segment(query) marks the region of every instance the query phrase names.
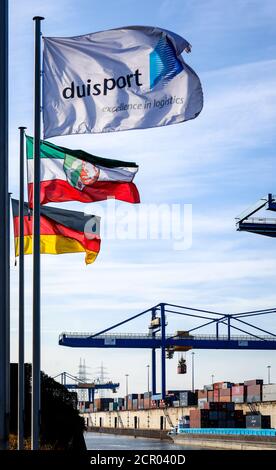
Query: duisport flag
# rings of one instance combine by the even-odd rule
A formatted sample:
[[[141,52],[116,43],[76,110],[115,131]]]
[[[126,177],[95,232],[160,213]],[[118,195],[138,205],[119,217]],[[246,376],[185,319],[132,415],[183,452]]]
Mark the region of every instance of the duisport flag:
[[[62,202],[74,200],[87,203],[104,200],[108,198],[112,198],[131,203],[140,203],[139,193],[133,179],[138,170],[138,164],[131,162],[126,162],[98,157],[81,150],[73,150],[58,146],[46,141],[41,141],[40,153],[41,159],[41,183],[40,200],[42,205],[51,202]],[[27,172],[28,180],[28,191],[29,203],[32,207],[33,195],[34,169],[33,148],[33,138],[26,135]]]
[[[100,218],[96,216],[87,215],[82,212],[78,212],[51,207],[41,207],[40,228],[40,252],[43,254],[58,254],[84,252],[86,253],[85,261],[87,265],[94,262],[100,250]],[[33,226],[33,219],[32,210],[28,208],[28,204],[24,203],[24,254],[32,254]],[[19,255],[20,232],[19,231],[19,201],[12,198],[12,204],[14,227],[15,251],[15,256]]]
[[[198,76],[185,62],[181,54],[183,51],[190,52],[191,48],[190,44],[180,36],[167,30],[156,27],[131,26],[79,36],[66,38],[58,37],[44,37],[43,82],[43,117],[45,138],[71,134],[97,133],[163,126],[189,120],[197,117],[203,108],[203,96],[201,84]]]

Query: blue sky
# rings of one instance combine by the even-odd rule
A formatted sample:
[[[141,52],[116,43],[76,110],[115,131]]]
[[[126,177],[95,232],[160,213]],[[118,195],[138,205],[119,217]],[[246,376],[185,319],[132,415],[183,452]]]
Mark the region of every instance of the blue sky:
[[[269,192],[275,192],[276,52],[276,3],[272,0],[234,0],[230,2],[218,0],[162,0],[141,1],[123,0],[102,2],[61,0],[57,1],[12,0],[10,15],[10,188],[18,196],[18,126],[25,125],[32,134],[33,86],[33,15],[44,15],[43,32],[46,36],[72,36],[133,24],[160,26],[182,35],[193,45],[191,54],[185,58],[198,74],[202,82],[205,103],[202,113],[196,120],[163,128],[96,135],[71,136],[52,139],[54,143],[83,149],[102,156],[136,161],[141,166],[136,181],[143,203],[161,204],[166,203],[193,204],[193,243],[188,251],[175,251],[170,240],[103,240],[100,256],[94,265],[85,267],[82,255],[42,256],[42,366],[46,372],[53,375],[64,370],[76,373],[80,357],[85,358],[90,372],[102,362],[108,368],[110,377],[121,382],[124,394],[124,374],[129,372],[129,391],[145,391],[150,352],[140,350],[74,350],[57,346],[58,334],[63,331],[95,331],[162,301],[226,312],[276,307],[275,279],[276,263],[275,240],[235,231],[235,217],[245,208]],[[237,352],[195,351],[196,386],[210,382],[212,373],[216,379],[238,381],[254,377],[266,378],[266,365],[272,364],[272,379],[276,380],[275,352]],[[18,271],[12,254],[12,360],[17,359]],[[31,257],[26,257],[26,358],[31,360]],[[168,389],[190,386],[190,370],[185,378],[176,375],[177,356],[168,362]],[[169,330],[184,329],[192,324],[169,318]],[[131,324],[131,331],[146,331],[147,324],[141,320]],[[85,206],[78,203],[66,204],[62,206],[85,211]],[[88,209],[97,214],[105,205],[96,203]],[[273,329],[275,321],[262,318],[263,326]]]

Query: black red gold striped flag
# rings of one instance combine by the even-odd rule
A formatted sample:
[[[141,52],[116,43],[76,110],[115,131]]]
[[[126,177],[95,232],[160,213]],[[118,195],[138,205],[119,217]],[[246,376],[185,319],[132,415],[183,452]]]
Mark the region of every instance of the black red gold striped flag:
[[[51,207],[41,207],[40,240],[40,248],[41,254],[58,254],[82,252],[86,253],[85,264],[90,264],[94,262],[100,250],[100,218],[96,216],[87,215],[82,212],[67,210]],[[28,204],[24,203],[24,254],[32,254],[33,226],[33,221],[32,210],[28,209]],[[17,257],[19,253],[19,201],[12,198],[12,204],[14,224],[15,252]]]

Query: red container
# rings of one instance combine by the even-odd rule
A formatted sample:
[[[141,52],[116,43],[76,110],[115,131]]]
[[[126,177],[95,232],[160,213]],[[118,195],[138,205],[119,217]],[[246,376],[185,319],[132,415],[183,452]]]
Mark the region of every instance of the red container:
[[[247,386],[247,402],[257,402],[262,400],[262,385],[260,384],[258,385],[251,385]]]
[[[214,400],[214,391],[207,391],[207,394],[208,402],[213,402]]]
[[[231,389],[229,388],[227,389],[221,389],[219,392],[219,401],[221,402],[225,401],[226,402],[230,402],[231,400]]]
[[[243,385],[236,385],[232,387],[232,395],[244,395],[245,391],[245,386]]]
[[[263,380],[261,379],[256,379],[252,380],[244,381],[244,385],[248,386],[257,385],[261,385],[263,384]]]
[[[219,391],[218,389],[214,389],[214,394],[213,399],[214,397],[214,402],[218,402],[219,400]]]
[[[220,401],[224,403],[230,403],[231,401],[231,396],[229,395],[230,396],[226,396],[220,397]]]
[[[144,398],[144,409],[149,409],[151,406],[151,399],[149,398]]]
[[[207,398],[207,391],[205,390],[198,390],[198,399],[203,398]]]
[[[221,389],[224,382],[216,382],[218,383],[214,383],[213,386],[214,390],[218,390]]]

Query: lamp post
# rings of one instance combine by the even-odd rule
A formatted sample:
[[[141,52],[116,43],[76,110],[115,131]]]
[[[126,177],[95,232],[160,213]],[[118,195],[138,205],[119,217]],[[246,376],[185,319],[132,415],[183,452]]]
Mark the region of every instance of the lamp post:
[[[271,382],[270,374],[271,366],[269,365],[267,366],[268,376],[268,384],[272,383]]]
[[[214,383],[214,374],[212,374],[211,376],[212,382],[212,386]]]
[[[126,380],[126,408],[128,411],[128,380],[129,374],[125,374]]]
[[[194,393],[194,354],[196,353],[192,352],[191,355],[192,353],[192,390]]]

